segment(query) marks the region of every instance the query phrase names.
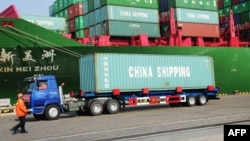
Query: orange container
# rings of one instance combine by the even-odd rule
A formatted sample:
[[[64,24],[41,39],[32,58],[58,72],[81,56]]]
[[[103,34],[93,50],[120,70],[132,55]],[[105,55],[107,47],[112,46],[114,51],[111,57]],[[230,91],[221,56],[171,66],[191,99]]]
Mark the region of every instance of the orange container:
[[[188,23],[178,22],[177,25],[181,30],[182,32],[182,36],[193,37],[212,37],[210,38],[220,37],[220,30],[219,25],[215,24],[208,24],[192,23]]]

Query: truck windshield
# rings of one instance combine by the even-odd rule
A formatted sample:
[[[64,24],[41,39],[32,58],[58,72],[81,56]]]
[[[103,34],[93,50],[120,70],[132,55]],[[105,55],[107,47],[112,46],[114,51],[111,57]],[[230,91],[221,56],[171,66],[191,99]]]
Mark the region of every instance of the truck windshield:
[[[22,92],[27,93],[33,92],[32,91],[35,85],[35,84],[34,80],[33,82],[25,82],[24,86],[22,90]]]

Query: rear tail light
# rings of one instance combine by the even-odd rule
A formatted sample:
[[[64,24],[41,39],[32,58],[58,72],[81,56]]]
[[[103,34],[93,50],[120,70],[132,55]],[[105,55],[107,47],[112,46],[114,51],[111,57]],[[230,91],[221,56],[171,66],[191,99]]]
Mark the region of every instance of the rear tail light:
[[[212,85],[208,86],[208,91],[213,91],[214,90],[214,86],[210,86]]]

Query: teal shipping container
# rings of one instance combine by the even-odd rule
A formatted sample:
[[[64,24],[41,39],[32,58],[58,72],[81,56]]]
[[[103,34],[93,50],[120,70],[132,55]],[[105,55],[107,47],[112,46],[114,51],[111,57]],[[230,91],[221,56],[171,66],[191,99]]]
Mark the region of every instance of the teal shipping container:
[[[206,10],[217,11],[218,9],[218,4],[217,0],[168,0],[168,8],[172,7],[175,8],[188,8],[193,9]]]
[[[101,17],[101,21],[111,20],[126,21],[146,22],[154,23],[158,23],[159,21],[158,10],[154,9],[136,8],[132,7],[116,6],[112,5],[108,5],[101,8],[101,11],[99,16]]]
[[[102,22],[102,26],[101,24],[103,34],[102,35],[118,36],[123,37],[130,37],[136,35],[143,34],[147,34],[149,38],[150,37],[156,38],[160,37],[160,33],[159,24],[157,23],[150,23],[134,22],[116,21],[107,21],[103,23]]]
[[[66,31],[67,27],[66,29],[66,19],[61,17],[57,17],[41,16],[25,15],[20,15],[21,18],[27,21],[38,25],[44,28],[55,31]]]
[[[158,9],[158,0],[100,0],[100,2],[101,6],[106,5],[112,5],[127,6],[131,7],[144,8],[154,9]]]
[[[212,11],[200,10],[190,9],[180,8],[176,8],[176,18],[178,22],[186,22],[197,23],[214,24],[219,24],[219,20],[218,11]]]
[[[207,86],[211,85],[215,86],[214,72],[213,63],[213,59],[208,56],[191,56],[169,55],[138,54],[131,54],[109,53],[95,53],[93,54],[89,54],[80,58],[80,88],[86,92],[95,92],[97,93],[110,92],[114,89],[119,89],[123,92],[128,91],[139,91],[143,88],[149,88],[149,90],[173,90],[179,86],[185,89],[192,89],[207,88]]]

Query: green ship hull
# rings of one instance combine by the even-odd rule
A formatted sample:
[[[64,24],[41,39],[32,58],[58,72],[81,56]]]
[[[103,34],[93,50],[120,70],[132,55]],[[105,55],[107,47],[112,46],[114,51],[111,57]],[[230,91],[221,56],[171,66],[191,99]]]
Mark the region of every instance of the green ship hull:
[[[12,104],[15,102],[17,93],[19,89],[24,77],[31,76],[35,74],[56,74],[59,83],[65,82],[64,93],[68,93],[72,90],[78,93],[79,87],[79,65],[78,61],[80,56],[91,52],[109,52],[132,53],[155,54],[186,55],[199,55],[212,56],[214,60],[215,78],[216,85],[220,87],[219,94],[233,94],[236,90],[243,93],[247,93],[250,92],[250,85],[248,82],[250,79],[249,71],[250,73],[250,49],[246,48],[213,47],[173,47],[167,46],[135,47],[130,46],[126,47],[103,47],[85,46],[72,40],[65,38],[58,34],[32,24],[20,19],[12,19],[0,18],[0,22],[5,21],[9,21],[14,23],[14,28],[0,27],[0,47],[1,51],[0,62],[0,98],[10,98]]]

